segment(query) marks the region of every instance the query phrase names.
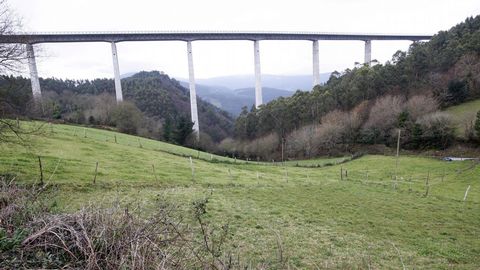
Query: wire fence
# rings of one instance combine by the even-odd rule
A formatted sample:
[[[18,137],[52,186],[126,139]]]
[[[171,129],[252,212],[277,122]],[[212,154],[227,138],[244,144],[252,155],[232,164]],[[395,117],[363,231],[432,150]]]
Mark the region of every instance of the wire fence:
[[[296,168],[279,163],[272,166],[267,163],[256,163],[264,167],[235,166],[241,164],[254,164],[243,161],[235,160],[207,168],[198,166],[195,160],[212,162],[214,155],[189,149],[182,149],[174,155],[186,157],[183,162],[181,158],[175,160],[175,167],[166,173],[154,168],[158,165],[155,160],[144,164],[131,164],[135,167],[134,174],[126,171],[125,165],[114,161],[108,162],[99,162],[97,171],[95,160],[72,159],[72,153],[66,153],[60,150],[56,156],[42,156],[44,180],[51,183],[69,184],[74,180],[84,183],[91,182],[84,176],[91,174],[91,178],[101,182],[123,182],[132,184],[136,182],[155,184],[159,182],[174,184],[207,184],[234,186],[258,186],[267,187],[271,186],[305,184],[311,185],[327,182],[357,183],[365,185],[379,186],[397,191],[407,191],[427,197],[432,195],[461,200],[467,200],[468,191],[463,195],[463,190],[457,190],[458,195],[446,194],[445,186],[452,182],[461,174],[465,177],[475,179],[476,175],[474,169],[478,162],[474,161],[469,166],[455,170],[431,171],[421,172],[417,170],[407,173],[399,170],[396,172],[390,168],[359,169],[348,166],[331,167],[320,170],[312,168]],[[64,129],[57,131],[51,126],[50,132],[67,139],[84,140],[113,143],[125,146],[143,148],[173,154],[167,149],[160,149],[159,142],[127,135],[112,135],[101,131],[78,128],[71,130]],[[2,165],[4,173],[15,172],[17,176],[29,177],[32,181],[37,181],[40,171],[36,162],[37,156],[30,154],[24,154],[15,159],[12,159]],[[71,179],[57,179],[57,174],[68,175]],[[465,190],[469,190],[471,198],[476,189],[465,186]],[[196,157],[188,156],[193,153],[199,153]],[[474,196],[474,202],[479,200]],[[173,149],[178,146],[169,146]]]

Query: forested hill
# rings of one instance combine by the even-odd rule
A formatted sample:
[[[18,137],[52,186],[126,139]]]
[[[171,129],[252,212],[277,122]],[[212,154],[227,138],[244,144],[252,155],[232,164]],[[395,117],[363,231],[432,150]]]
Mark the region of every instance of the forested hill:
[[[164,118],[168,118],[174,121],[181,116],[187,116],[190,120],[190,101],[189,90],[182,86],[175,79],[171,79],[168,75],[155,71],[146,72],[144,71],[122,80],[122,84],[124,88],[124,95],[127,100],[134,100],[139,109],[140,109],[148,115]],[[207,133],[215,141],[219,141],[232,133],[234,120],[228,113],[205,101],[197,96],[197,102],[200,126],[201,131]]]
[[[391,61],[384,64],[361,65],[343,72],[334,72],[326,84],[322,86],[317,86],[310,92],[299,91],[290,98],[279,98],[264,105],[261,109],[248,113],[244,111],[237,120],[236,136],[244,139],[260,137],[274,132],[284,138],[290,132],[308,124],[320,123],[322,118],[329,112],[338,109],[347,112],[363,102],[368,102],[367,107],[371,107],[372,103],[380,97],[390,95],[405,99],[420,95],[434,97],[441,107],[445,107],[480,97],[480,16],[468,18],[463,22],[446,31],[438,32],[429,42],[416,42],[412,44],[407,52],[399,51],[394,54]],[[256,124],[254,125],[245,124],[245,121]]]
[[[125,132],[133,133],[183,144],[191,129],[189,92],[175,80],[157,70],[150,72],[141,72],[122,80],[123,95],[126,102],[122,109],[117,109],[115,100],[114,83],[112,79],[79,80],[64,80],[52,78],[40,79],[43,97],[43,112],[45,118],[61,119],[70,122],[84,124],[111,125],[123,128]],[[29,79],[21,77],[3,76],[0,80],[0,113],[5,114],[27,114],[30,108],[31,88]],[[214,141],[218,141],[233,133],[233,118],[225,112],[197,97],[201,131],[207,133]],[[122,118],[124,123],[115,123]],[[122,110],[128,118],[122,116]]]

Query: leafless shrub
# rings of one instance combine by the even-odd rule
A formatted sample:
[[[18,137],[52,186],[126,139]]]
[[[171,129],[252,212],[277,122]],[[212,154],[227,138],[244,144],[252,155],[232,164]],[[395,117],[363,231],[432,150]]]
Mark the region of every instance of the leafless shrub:
[[[0,227],[10,232],[13,231],[16,225],[16,220],[19,219],[18,214],[21,213],[25,213],[24,209],[26,208],[26,201],[24,198],[29,195],[27,190],[19,188],[15,185],[12,184],[15,179],[15,176],[4,175],[0,177],[0,218]]]
[[[221,141],[218,146],[219,150],[222,151],[226,152],[227,151],[231,151],[235,152],[237,149],[236,144],[237,146],[237,142],[234,139],[229,137],[230,138],[226,138]]]
[[[315,142],[314,146],[318,149],[329,153],[333,150],[337,148],[341,142],[341,136],[344,131],[345,125],[340,123],[330,122],[325,122],[316,130],[315,137]]]
[[[144,119],[144,115],[133,102],[127,101],[123,101],[114,107],[112,114],[112,120],[119,131],[124,133],[133,134],[137,134],[138,130],[143,124]]]
[[[362,124],[363,113],[364,113],[362,108],[357,108],[350,112],[334,111],[329,113],[322,118],[322,123],[317,132],[317,137],[321,147],[329,151],[335,148],[340,144],[344,145],[354,143],[358,134],[359,129]]]
[[[197,141],[197,137],[195,133],[191,133],[187,138],[186,143],[185,145],[192,148],[210,152],[216,152],[218,151],[217,146],[209,134],[200,131],[199,141],[198,139]]]
[[[419,124],[426,129],[432,128],[433,126],[438,124],[441,123],[443,127],[444,126],[449,127],[452,125],[452,122],[450,114],[443,112],[436,112],[429,114],[422,117],[417,120],[418,125]]]
[[[19,186],[15,183],[16,175],[4,174],[0,176],[0,255],[1,255],[3,245],[6,241],[2,237],[2,233],[5,235],[12,235],[21,231],[22,225],[33,220],[38,216],[43,215],[48,209],[45,205],[43,200],[39,200],[39,197],[46,188],[46,186],[38,186],[34,185],[28,188]],[[0,256],[0,262],[2,261],[2,257]],[[0,264],[0,268],[2,268],[1,262]]]
[[[80,267],[84,269],[146,269],[177,268],[188,268],[188,262],[192,261],[193,254],[188,247],[189,241],[183,238],[187,235],[186,227],[180,226],[171,214],[174,209],[160,205],[156,214],[148,220],[143,219],[116,204],[112,208],[104,209],[93,206],[83,209],[79,212],[72,214],[50,215],[36,220],[30,225],[34,232],[22,242],[25,252],[37,252],[41,250],[48,250],[55,258],[48,267],[63,267],[67,264],[71,267]]]
[[[368,120],[368,118],[370,110],[370,102],[368,101],[363,101],[353,108],[351,112],[350,112],[356,120],[360,122],[359,124],[361,125],[362,124]]]
[[[294,131],[287,136],[287,152],[289,156],[300,157],[304,157],[308,158],[322,153],[331,153],[332,150],[339,148],[343,141],[343,136],[345,132],[345,122],[336,122],[328,121],[320,125],[310,125]]]
[[[425,147],[431,147],[443,149],[449,146],[452,142],[454,138],[454,126],[450,116],[448,113],[440,112],[436,112],[424,116],[418,119],[416,123],[420,125],[422,132],[421,138]]]
[[[206,223],[208,197],[194,202],[192,212],[185,212],[159,195],[154,206],[155,212],[145,211],[140,207],[132,209],[124,207],[118,202],[107,208],[94,204],[90,205],[75,213],[52,214],[48,212],[48,208],[41,204],[33,204],[40,201],[38,196],[46,187],[34,188],[20,187],[12,184],[13,180],[5,181],[6,177],[2,176],[0,190],[0,269],[44,268],[93,269],[246,269],[250,265],[242,260],[234,248],[227,245],[232,237],[228,225],[219,226]]]
[[[412,97],[407,101],[405,106],[408,113],[411,119],[414,121],[423,116],[436,111],[439,109],[439,105],[436,99],[433,98],[428,96],[422,95],[418,95]]]
[[[253,156],[258,156],[264,158],[262,159],[267,159],[271,157],[276,153],[279,148],[280,140],[279,136],[275,133],[271,133],[247,143],[244,147],[245,147],[246,152]]]
[[[94,118],[95,122],[101,125],[113,125],[113,119],[112,119],[114,111],[117,105],[117,103],[114,96],[107,93],[103,93],[99,95],[92,97],[93,101],[92,108],[85,111],[85,119]]]
[[[316,149],[314,148],[315,142],[315,135],[318,129],[317,125],[309,125],[293,131],[289,134],[286,139],[286,151],[288,156],[309,158],[316,155]]]
[[[378,131],[380,137],[384,137],[389,134],[389,131],[394,128],[398,120],[398,117],[405,107],[405,102],[403,98],[398,96],[392,96],[388,95],[380,98],[376,100],[370,111],[368,120],[363,126],[364,129],[374,129]]]
[[[287,137],[287,151],[289,155],[299,157],[309,157],[317,155],[321,152],[325,152],[330,153],[333,149],[342,150],[350,145],[355,143],[359,134],[359,130],[365,120],[368,110],[368,103],[365,102],[359,105],[350,112],[335,110],[325,115],[321,120],[321,124],[308,125],[292,132]]]

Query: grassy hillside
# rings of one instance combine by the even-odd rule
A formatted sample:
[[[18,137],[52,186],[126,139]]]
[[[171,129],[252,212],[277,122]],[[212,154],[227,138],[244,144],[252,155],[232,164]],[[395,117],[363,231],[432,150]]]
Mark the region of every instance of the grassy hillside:
[[[467,102],[459,105],[448,107],[445,111],[451,114],[454,121],[457,126],[457,135],[463,137],[465,133],[465,129],[467,124],[474,123],[476,116],[477,112],[480,111],[480,99],[478,99],[473,101]]]
[[[480,264],[480,169],[473,161],[451,162],[419,157],[401,157],[396,170],[395,158],[384,156],[366,156],[346,163],[319,168],[301,168],[289,163],[286,167],[237,161],[159,142],[107,131],[63,125],[45,125],[41,135],[32,135],[28,146],[0,144],[0,173],[16,174],[16,182],[34,182],[39,180],[38,156],[42,158],[45,180],[57,188],[51,194],[52,203],[62,212],[77,209],[89,202],[101,203],[119,199],[125,203],[140,203],[148,205],[161,195],[188,209],[193,201],[208,196],[207,212],[209,221],[217,225],[228,224],[233,233],[231,240],[242,257],[251,259],[252,265],[269,264],[276,260],[281,248],[291,267],[306,268],[352,268],[401,269],[403,263],[407,269],[478,269]],[[98,165],[97,183],[93,184],[96,161]],[[194,178],[189,160],[188,156],[193,156]],[[467,200],[463,201],[465,190],[471,185]],[[396,173],[398,181],[392,181]]]

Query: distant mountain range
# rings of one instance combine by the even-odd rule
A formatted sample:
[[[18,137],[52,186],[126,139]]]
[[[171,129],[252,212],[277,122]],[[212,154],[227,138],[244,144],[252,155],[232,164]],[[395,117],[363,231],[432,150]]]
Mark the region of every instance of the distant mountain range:
[[[196,79],[196,83],[197,95],[206,101],[236,116],[241,112],[241,108],[246,106],[250,109],[255,101],[254,87],[255,83],[255,79],[253,75],[234,75],[232,76],[224,76],[205,79]],[[312,75],[276,75],[262,74],[263,103],[266,103],[279,97],[288,97],[294,94],[296,90],[310,91],[312,88]],[[320,73],[320,79],[321,83],[325,83],[330,76],[330,73]],[[188,79],[178,78],[179,83],[188,89]],[[124,79],[136,74],[136,72],[122,74],[121,78]]]
[[[196,87],[198,96],[217,107],[226,111],[235,116],[241,113],[241,107],[247,106],[249,110],[255,102],[254,88],[245,88],[233,90],[224,87],[206,86],[208,85],[197,84]],[[263,87],[263,101],[266,103],[281,96],[286,97],[293,95],[293,91],[284,90],[275,88]],[[188,88],[188,83],[184,82],[180,82],[181,85]]]
[[[312,75],[276,75],[262,74],[262,85],[266,87],[281,89],[292,91],[301,90],[312,90]],[[231,89],[237,89],[254,87],[255,83],[255,79],[253,75],[235,75],[231,76],[216,77],[205,79],[196,79],[196,83],[211,86],[222,86]],[[322,73],[320,76],[322,83],[326,82],[331,74],[329,73]],[[183,79],[179,78],[179,80],[188,82],[188,79]]]
[[[254,76],[250,75],[235,75],[231,76],[216,77],[207,79],[196,79],[196,83],[197,95],[216,106],[236,116],[240,113],[243,106],[251,107],[255,103],[254,86]],[[312,88],[312,75],[293,75],[289,76],[275,75],[270,75],[266,74],[262,76],[263,103],[266,103],[279,97],[287,97],[293,95],[296,90],[310,91]],[[325,83],[328,79],[331,73],[321,73],[321,83]],[[179,79],[182,86],[188,88],[188,79]]]

